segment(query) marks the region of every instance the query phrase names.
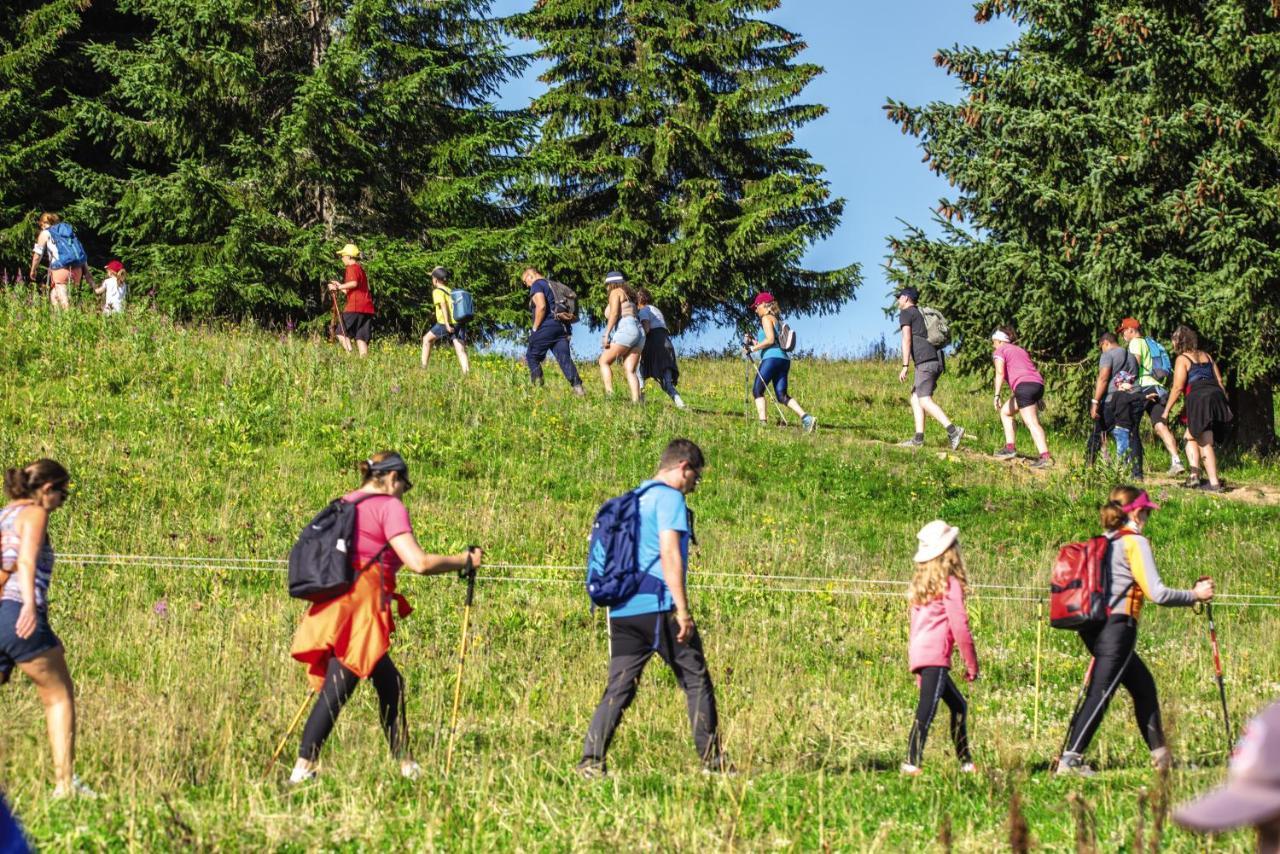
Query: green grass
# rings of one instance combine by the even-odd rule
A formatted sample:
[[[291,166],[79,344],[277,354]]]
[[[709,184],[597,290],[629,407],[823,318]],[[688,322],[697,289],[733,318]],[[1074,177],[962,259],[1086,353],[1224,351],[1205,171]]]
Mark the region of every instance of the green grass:
[[[683,434],[703,445],[711,464],[694,505],[702,544],[691,564],[692,599],[716,682],[726,745],[744,774],[727,781],[700,776],[675,680],[655,661],[609,755],[615,779],[587,784],[570,773],[605,674],[607,646],[602,617],[590,615],[577,571],[491,569],[486,574],[546,578],[547,583],[480,582],[456,770],[445,780],[443,766],[463,589],[456,580],[403,578],[416,613],[400,624],[392,654],[407,678],[413,750],[428,771],[425,782],[400,781],[380,739],[372,691],[362,687],[336,728],[318,783],[293,793],[280,786],[297,738],[267,782],[262,769],[306,691],[302,668],[286,652],[303,606],[287,597],[280,573],[59,565],[50,620],[65,642],[80,701],[79,773],[104,795],[99,801],[54,802],[41,707],[23,678],[6,688],[0,775],[8,795],[42,849],[632,849],[918,850],[934,844],[945,821],[957,850],[986,852],[1004,845],[1010,795],[1019,793],[1032,836],[1047,851],[1074,847],[1077,808],[1092,813],[1101,850],[1132,849],[1141,795],[1155,785],[1126,697],[1118,698],[1090,753],[1104,773],[1089,783],[1059,781],[1047,775],[1086,660],[1073,636],[1044,628],[1039,736],[1033,739],[1036,604],[997,598],[1039,593],[978,588],[969,602],[984,678],[967,688],[979,776],[957,775],[942,721],[932,733],[922,779],[898,777],[916,694],[906,663],[906,608],[898,585],[848,583],[847,579],[907,580],[916,529],[938,515],[961,527],[972,583],[1040,587],[1058,544],[1092,534],[1109,475],[1079,468],[1081,437],[1049,429],[1060,467],[1046,476],[982,458],[1000,443],[999,427],[980,381],[950,377],[938,399],[971,434],[969,454],[945,454],[936,424],[919,453],[888,446],[911,430],[894,366],[798,360],[792,390],[825,426],[812,438],[744,420],[744,365],[730,360],[686,359],[682,387],[695,412],[679,413],[653,388],[643,409],[601,399],[593,365],[584,369],[590,397],[575,400],[551,366],[546,390],[530,390],[523,367],[504,357],[481,356],[465,381],[447,352],[421,373],[414,347],[379,341],[363,363],[322,342],[232,329],[186,328],[143,314],[111,319],[75,313],[59,318],[2,300],[6,374],[0,393],[0,459],[8,464],[52,454],[73,470],[74,494],[51,526],[60,553],[281,558],[310,514],[355,483],[354,462],[372,450],[396,447],[410,460],[416,486],[407,499],[419,538],[430,551],[453,551],[474,540],[501,564],[579,565],[590,518],[600,501],[646,478],[667,439]],[[1272,594],[1280,545],[1277,507],[1196,495],[1153,484],[1165,504],[1150,530],[1166,581],[1180,587],[1213,572],[1224,594]],[[1222,737],[1204,622],[1189,612],[1147,608],[1140,646],[1158,682],[1175,753],[1200,765],[1173,775],[1177,800],[1221,780]],[[1236,722],[1278,694],[1280,610],[1224,606],[1217,617]],[[1275,485],[1280,474],[1261,460],[1238,460],[1224,476]],[[1199,850],[1192,835],[1167,829],[1165,850]],[[1247,834],[1217,840],[1213,850],[1250,851]]]

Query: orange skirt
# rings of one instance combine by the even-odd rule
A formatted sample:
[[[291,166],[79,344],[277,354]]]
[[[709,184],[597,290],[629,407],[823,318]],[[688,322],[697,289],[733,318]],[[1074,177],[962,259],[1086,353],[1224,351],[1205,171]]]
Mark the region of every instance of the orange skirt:
[[[322,689],[330,658],[336,657],[345,667],[361,678],[366,678],[389,649],[391,635],[395,628],[391,605],[394,600],[399,618],[407,617],[412,610],[405,598],[397,593],[387,593],[382,586],[381,571],[362,571],[349,592],[325,602],[313,604],[304,616],[295,634],[290,652],[292,657],[307,665],[308,678],[314,690]]]

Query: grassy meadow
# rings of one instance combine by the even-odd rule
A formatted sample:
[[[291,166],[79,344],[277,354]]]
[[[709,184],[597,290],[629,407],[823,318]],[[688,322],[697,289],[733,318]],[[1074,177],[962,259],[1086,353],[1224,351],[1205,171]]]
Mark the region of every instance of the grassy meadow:
[[[1075,851],[1078,832],[1102,851],[1133,850],[1163,833],[1162,851],[1201,851],[1204,841],[1160,823],[1162,797],[1179,800],[1222,779],[1223,738],[1204,618],[1148,605],[1140,648],[1156,676],[1173,750],[1186,763],[1161,790],[1123,695],[1117,699],[1089,754],[1102,773],[1093,781],[1059,781],[1045,771],[1061,739],[1087,658],[1075,637],[1036,624],[1057,545],[1095,533],[1097,506],[1116,474],[1081,468],[1082,437],[1049,425],[1058,468],[1044,474],[986,458],[1002,441],[985,378],[947,377],[937,399],[970,434],[960,454],[947,453],[936,423],[919,452],[890,445],[910,434],[910,416],[894,365],[797,360],[791,390],[820,420],[816,435],[747,421],[742,361],[685,359],[681,387],[692,410],[678,413],[652,384],[644,408],[602,398],[594,365],[583,366],[589,397],[575,399],[550,361],[546,389],[530,389],[522,364],[485,355],[460,379],[452,353],[438,351],[424,374],[414,345],[381,340],[364,363],[319,340],[238,329],[187,328],[141,312],[110,319],[76,311],[60,317],[3,299],[6,381],[0,388],[0,459],[6,466],[50,454],[72,469],[73,494],[50,528],[59,554],[281,559],[303,523],[330,498],[356,486],[355,462],[376,449],[397,448],[410,462],[415,488],[406,497],[420,541],[433,552],[482,543],[492,563],[478,587],[454,772],[443,776],[463,590],[457,579],[401,577],[416,613],[400,623],[391,654],[406,677],[412,748],[428,773],[417,783],[400,779],[381,739],[373,690],[361,687],[337,725],[317,782],[292,791],[283,786],[298,740],[264,780],[266,761],[307,692],[302,668],[286,654],[303,605],[285,595],[283,573],[231,568],[234,564],[130,566],[125,558],[58,564],[51,594],[51,622],[65,643],[80,702],[79,772],[100,799],[54,802],[42,708],[23,676],[4,688],[5,733],[0,742],[0,783],[41,850],[710,850],[991,851],[1007,846],[1010,800],[1016,795],[1036,848]],[[716,682],[725,744],[742,773],[727,780],[700,775],[676,681],[655,659],[610,751],[611,779],[585,783],[572,772],[606,672],[604,615],[591,613],[579,579],[589,521],[598,503],[648,477],[661,446],[678,434],[698,441],[711,463],[693,505],[701,544],[691,561],[691,597]],[[1274,595],[1280,533],[1276,467],[1232,459],[1223,476],[1250,484],[1225,497],[1186,493],[1155,476],[1147,484],[1165,505],[1149,528],[1166,582],[1184,588],[1205,572],[1219,578],[1218,626],[1235,724],[1280,694],[1280,608],[1242,607],[1246,595]],[[917,528],[939,515],[960,527],[973,588],[969,606],[984,675],[966,688],[979,775],[958,775],[942,711],[931,735],[922,778],[898,776],[917,693],[907,668],[904,588]],[[1251,837],[1236,833],[1211,841],[1211,851],[1251,851]],[[1036,641],[1042,645],[1039,724],[1035,719]]]

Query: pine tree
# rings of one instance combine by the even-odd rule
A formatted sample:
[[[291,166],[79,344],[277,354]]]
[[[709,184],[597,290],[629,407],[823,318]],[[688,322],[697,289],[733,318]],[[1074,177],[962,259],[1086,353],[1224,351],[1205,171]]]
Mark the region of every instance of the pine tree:
[[[996,324],[1013,322],[1033,352],[1060,362],[1092,359],[1098,335],[1131,314],[1165,342],[1176,325],[1186,322],[1206,339],[1227,371],[1239,439],[1253,448],[1272,449],[1276,442],[1271,386],[1280,374],[1280,136],[1280,3],[1273,0],[1208,0],[1193,3],[1150,0],[984,0],[975,5],[978,21],[1009,15],[1023,30],[1015,45],[994,52],[958,47],[939,51],[935,62],[962,82],[962,102],[912,107],[892,100],[885,106],[890,118],[921,141],[927,164],[956,188],[956,197],[941,199],[935,212],[939,238],[914,227],[891,241],[890,271],[898,283],[918,285],[927,301],[943,310],[964,339],[959,360],[972,369],[988,366],[987,334]],[[1092,370],[1075,370],[1077,385],[1092,379]]]
[[[506,194],[527,118],[488,106],[501,83],[524,63],[507,55],[497,22],[486,16],[489,0],[311,0],[298,4],[242,0],[122,0],[121,10],[147,23],[149,34],[126,47],[99,45],[92,55],[99,72],[114,82],[105,98],[78,102],[79,115],[115,158],[111,169],[68,169],[68,180],[82,197],[93,200],[98,226],[129,261],[135,278],[155,288],[159,302],[183,313],[281,317],[314,314],[322,308],[321,283],[340,275],[335,248],[351,240],[363,249],[380,316],[408,329],[430,312],[429,272],[437,263],[453,269],[456,281],[482,299],[511,291],[510,247],[519,213]]]
[[[788,309],[826,311],[849,299],[860,280],[856,264],[834,271],[810,271],[800,264],[807,247],[834,232],[844,201],[832,198],[821,166],[793,143],[796,129],[826,113],[824,106],[795,103],[821,67],[795,61],[806,45],[793,33],[753,16],[778,7],[779,0],[540,0],[530,12],[513,18],[514,30],[541,45],[537,55],[551,63],[543,77],[550,89],[532,104],[541,135],[529,155],[536,182],[529,193],[538,210],[528,229],[530,253],[599,307],[604,273],[615,267],[653,292],[674,328],[744,316],[746,302],[755,290],[771,289]]]

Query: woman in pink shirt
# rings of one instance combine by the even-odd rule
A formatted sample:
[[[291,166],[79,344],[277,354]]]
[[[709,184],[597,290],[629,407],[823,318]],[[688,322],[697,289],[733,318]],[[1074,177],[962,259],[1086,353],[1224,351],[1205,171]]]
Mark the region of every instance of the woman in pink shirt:
[[[965,680],[972,681],[978,677],[979,669],[965,607],[966,575],[957,540],[959,531],[942,520],[934,520],[918,532],[918,549],[914,557],[916,571],[907,591],[910,604],[909,668],[916,676],[920,692],[915,719],[909,739],[907,761],[900,766],[902,773],[913,776],[921,773],[921,761],[929,729],[940,701],[946,704],[950,712],[950,731],[962,772],[970,773],[975,770],[969,749],[967,731],[967,704],[949,674],[953,649],[958,645],[965,665]]]
[[[1048,450],[1045,432],[1038,418],[1039,405],[1043,398],[1045,385],[1043,377],[1036,368],[1026,350],[1016,345],[1016,336],[1012,327],[1004,326],[992,333],[994,372],[994,406],[1002,421],[1006,445],[994,454],[997,459],[1010,460],[1017,458],[1015,439],[1015,413],[1022,419],[1033,439],[1039,457],[1030,468],[1043,469],[1053,466],[1053,460]],[[1009,400],[1001,402],[1001,393],[1006,384],[1010,390]]]

